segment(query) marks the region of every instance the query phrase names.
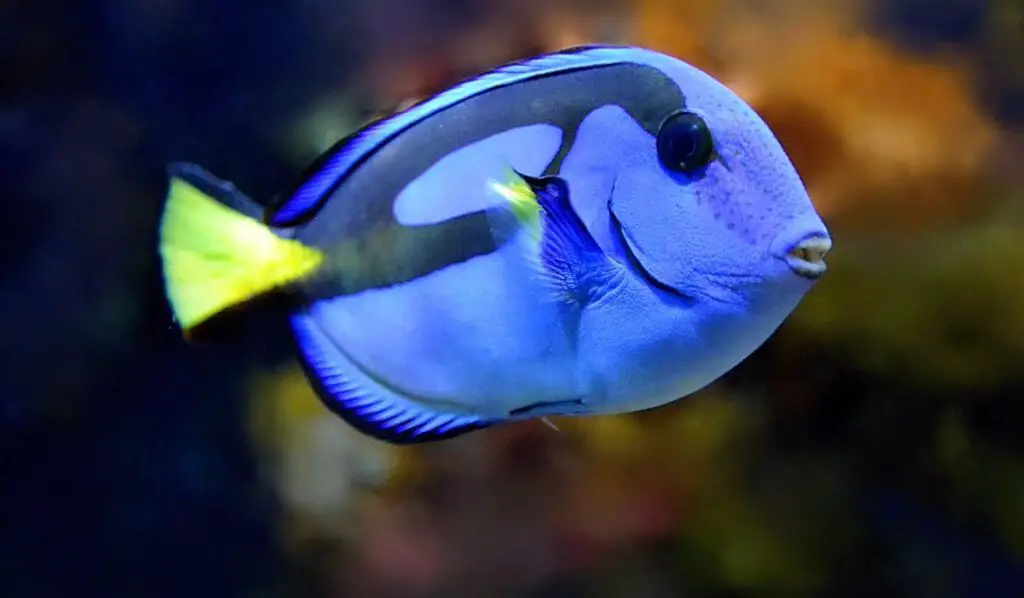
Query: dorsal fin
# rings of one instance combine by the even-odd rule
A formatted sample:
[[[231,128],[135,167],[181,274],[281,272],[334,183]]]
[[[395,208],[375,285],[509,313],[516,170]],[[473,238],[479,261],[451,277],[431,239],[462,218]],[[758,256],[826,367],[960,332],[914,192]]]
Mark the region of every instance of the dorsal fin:
[[[266,211],[266,224],[277,227],[289,227],[301,224],[313,216],[333,189],[368,156],[399,133],[430,116],[484,92],[527,80],[569,71],[620,63],[627,60],[626,53],[635,50],[626,46],[586,45],[511,63],[472,78],[396,114],[373,123],[338,142],[313,163],[300,182],[284,195],[281,202]]]

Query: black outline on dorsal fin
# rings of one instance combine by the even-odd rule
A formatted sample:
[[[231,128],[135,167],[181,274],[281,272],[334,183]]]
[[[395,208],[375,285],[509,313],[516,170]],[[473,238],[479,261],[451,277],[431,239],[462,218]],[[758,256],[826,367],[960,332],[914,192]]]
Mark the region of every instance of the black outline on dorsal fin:
[[[627,58],[616,54],[634,49],[626,46],[598,45],[586,45],[512,62],[492,70],[469,78],[396,114],[375,121],[335,143],[305,170],[303,176],[266,211],[265,223],[277,227],[292,227],[301,225],[316,215],[323,202],[340,183],[366,159],[388,141],[408,128],[440,112],[482,93],[531,79],[577,70],[626,62]]]

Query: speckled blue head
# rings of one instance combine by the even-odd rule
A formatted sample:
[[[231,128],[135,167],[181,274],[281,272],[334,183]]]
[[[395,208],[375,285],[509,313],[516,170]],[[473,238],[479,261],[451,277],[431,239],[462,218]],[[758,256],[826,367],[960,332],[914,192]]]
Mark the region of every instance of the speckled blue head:
[[[715,156],[707,165],[688,173],[671,170],[660,159],[652,136],[636,127],[619,139],[623,146],[610,205],[611,212],[617,218],[628,246],[646,270],[658,280],[689,295],[716,301],[744,302],[763,309],[791,306],[809,289],[821,269],[814,255],[809,265],[792,259],[803,249],[827,251],[829,236],[790,160],[766,123],[736,94],[700,70],[679,61],[652,55],[651,59],[685,91],[686,110],[704,119],[713,142]]]
[[[785,150],[760,116],[736,94],[703,71],[674,58],[639,49],[628,52],[632,61],[657,68],[682,94],[681,106],[658,106],[659,126],[647,126],[619,106],[604,106],[590,113],[579,128],[578,145],[565,161],[563,173],[580,193],[573,203],[604,251],[680,301],[666,309],[664,300],[647,305],[637,300],[632,327],[645,327],[639,309],[659,325],[636,333],[634,358],[643,376],[622,376],[624,388],[617,399],[610,389],[607,411],[650,407],[698,389],[724,373],[762,344],[795,308],[825,269],[824,256],[832,246],[830,236]],[[658,148],[659,133],[675,112],[685,114],[704,125],[710,138],[709,159],[688,170],[672,166]],[[608,309],[608,334],[597,342],[612,343],[614,320],[630,316]],[[670,309],[685,312],[685,316],[668,316]],[[598,368],[615,367],[604,360]],[[588,152],[583,146],[606,148]]]

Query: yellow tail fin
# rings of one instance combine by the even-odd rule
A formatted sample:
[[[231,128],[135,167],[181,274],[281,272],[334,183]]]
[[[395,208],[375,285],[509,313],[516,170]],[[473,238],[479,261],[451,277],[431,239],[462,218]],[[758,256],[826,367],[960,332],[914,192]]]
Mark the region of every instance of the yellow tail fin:
[[[187,337],[193,328],[226,309],[245,302],[274,289],[296,281],[314,272],[323,261],[323,253],[295,241],[282,238],[262,223],[224,205],[181,178],[174,176],[171,180],[167,200],[160,227],[159,248],[163,263],[166,291],[174,315]]]

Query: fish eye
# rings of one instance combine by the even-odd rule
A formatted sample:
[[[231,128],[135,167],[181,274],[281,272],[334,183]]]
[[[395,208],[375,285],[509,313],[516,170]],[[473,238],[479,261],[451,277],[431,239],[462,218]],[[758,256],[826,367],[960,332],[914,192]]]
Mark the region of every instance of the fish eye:
[[[712,161],[715,154],[714,142],[709,128],[705,120],[695,113],[683,110],[679,110],[669,115],[662,124],[657,137],[657,150],[660,161],[668,169],[680,172],[691,172],[703,167]]]

